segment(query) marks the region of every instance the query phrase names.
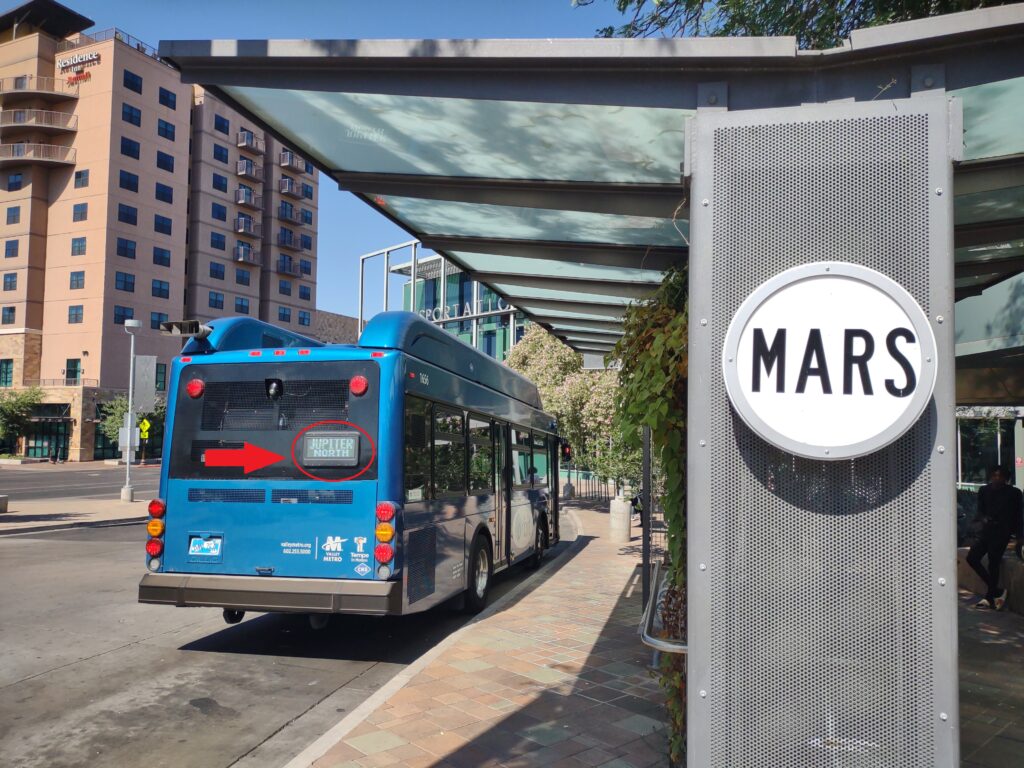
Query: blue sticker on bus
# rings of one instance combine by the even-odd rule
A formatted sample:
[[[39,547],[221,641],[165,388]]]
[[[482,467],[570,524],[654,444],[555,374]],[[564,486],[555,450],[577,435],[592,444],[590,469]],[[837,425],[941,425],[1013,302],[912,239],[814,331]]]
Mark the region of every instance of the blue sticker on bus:
[[[195,536],[190,538],[188,554],[192,556],[219,557],[221,553],[222,538],[218,537],[211,537],[207,538]]]

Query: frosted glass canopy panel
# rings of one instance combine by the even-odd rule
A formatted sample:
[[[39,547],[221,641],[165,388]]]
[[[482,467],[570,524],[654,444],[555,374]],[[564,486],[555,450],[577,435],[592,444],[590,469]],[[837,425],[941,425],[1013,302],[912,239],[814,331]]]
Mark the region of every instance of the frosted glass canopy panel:
[[[683,121],[693,110],[388,95],[228,86],[223,90],[284,135],[292,136],[305,149],[314,147],[316,157],[329,168],[345,171],[461,177],[677,184],[684,155]]]
[[[545,259],[451,251],[451,255],[461,264],[474,272],[491,274],[518,275],[537,277],[567,278],[614,281],[620,282],[661,284],[663,273],[655,270],[634,269]],[[642,259],[637,259],[638,268]]]

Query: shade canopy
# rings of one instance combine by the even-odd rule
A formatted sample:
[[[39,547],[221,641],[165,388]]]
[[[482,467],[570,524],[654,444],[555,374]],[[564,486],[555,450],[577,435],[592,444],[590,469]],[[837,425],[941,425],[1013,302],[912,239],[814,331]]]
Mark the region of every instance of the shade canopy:
[[[856,31],[841,48],[800,52],[795,38],[587,40],[442,40],[172,41],[161,43],[160,56],[181,69],[183,80],[202,84],[314,162],[318,168],[580,351],[611,350],[629,304],[651,295],[672,265],[686,262],[689,238],[687,168],[700,158],[687,158],[687,120],[700,109],[747,110],[843,100],[900,99],[944,90],[962,105],[964,155],[955,172],[955,275],[958,300],[978,296],[1024,271],[1024,5],[1012,5]]]

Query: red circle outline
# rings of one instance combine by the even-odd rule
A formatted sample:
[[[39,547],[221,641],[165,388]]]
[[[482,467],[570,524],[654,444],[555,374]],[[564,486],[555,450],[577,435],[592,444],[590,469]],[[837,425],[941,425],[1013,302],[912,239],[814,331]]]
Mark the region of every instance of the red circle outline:
[[[324,482],[339,482],[353,480],[361,476],[371,468],[376,458],[376,444],[366,430],[351,422],[340,420],[323,420],[311,424],[298,432],[293,440],[291,447],[291,459],[295,467],[303,474],[312,479]],[[335,479],[324,478],[307,471],[298,464],[295,453],[297,444],[301,436],[314,427],[327,424],[351,426],[364,435],[371,445],[371,456],[365,467],[353,475]]]

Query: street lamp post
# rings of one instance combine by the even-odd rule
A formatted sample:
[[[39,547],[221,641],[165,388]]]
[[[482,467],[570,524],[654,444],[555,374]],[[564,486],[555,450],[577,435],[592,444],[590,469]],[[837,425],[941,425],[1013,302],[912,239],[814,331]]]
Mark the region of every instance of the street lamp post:
[[[141,327],[141,321],[133,319],[126,319],[124,323],[125,332],[130,336],[130,358],[127,419],[127,444],[125,452],[126,468],[125,484],[121,491],[121,501],[134,502],[134,490],[131,484],[131,475],[130,471],[133,455],[133,434],[135,421],[133,412],[135,353],[135,336],[133,330]]]

